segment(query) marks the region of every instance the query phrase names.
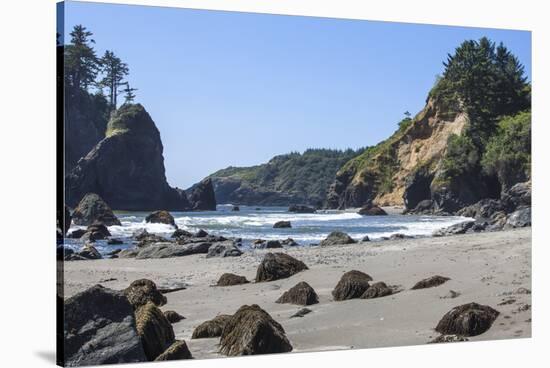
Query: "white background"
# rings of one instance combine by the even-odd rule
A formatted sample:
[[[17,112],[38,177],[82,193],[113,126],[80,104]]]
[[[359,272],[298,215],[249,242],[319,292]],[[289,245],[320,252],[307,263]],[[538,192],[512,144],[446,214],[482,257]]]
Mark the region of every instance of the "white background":
[[[55,125],[55,0],[11,0],[0,3],[0,161],[0,297],[0,367],[34,367],[53,366],[55,359]],[[155,366],[194,367],[253,367],[308,366],[333,367],[337,366],[478,367],[521,367],[548,366],[550,342],[549,267],[550,254],[547,228],[550,224],[547,213],[550,181],[548,172],[550,155],[549,115],[550,95],[549,12],[546,1],[470,0],[451,1],[435,0],[333,1],[281,0],[206,0],[196,1],[174,0],[112,1],[113,2],[304,15],[470,26],[533,30],[533,189],[533,339],[457,344],[447,344],[321,353],[284,354],[260,357],[171,362]],[[149,365],[127,365],[144,367]]]

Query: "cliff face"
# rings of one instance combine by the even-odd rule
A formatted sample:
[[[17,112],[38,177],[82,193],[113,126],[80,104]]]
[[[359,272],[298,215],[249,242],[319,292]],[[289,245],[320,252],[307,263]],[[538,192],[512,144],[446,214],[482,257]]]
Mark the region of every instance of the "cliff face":
[[[399,128],[391,137],[375,146],[367,149],[360,155],[347,162],[337,173],[335,181],[330,185],[327,195],[326,207],[343,209],[353,207],[361,207],[370,200],[379,205],[403,205],[405,201],[414,206],[422,200],[430,198],[430,185],[444,157],[449,136],[454,134],[460,135],[466,126],[468,119],[464,113],[449,114],[439,107],[433,99],[429,99],[424,109],[412,119],[406,119],[401,122]],[[412,182],[417,184],[418,190],[406,194],[408,188]],[[419,177],[418,172],[424,173]]]
[[[166,180],[163,155],[163,148],[159,132],[150,116],[140,104],[133,105],[127,104],[119,108],[108,123],[105,136],[86,156],[79,160],[75,167],[66,176],[65,182],[66,188],[66,203],[73,208],[84,195],[91,192],[100,195],[113,209],[124,210],[155,210],[159,209],[176,210],[184,210],[192,208],[184,191],[169,186]]]
[[[302,154],[293,153],[277,156],[265,164],[249,167],[230,167],[219,171],[209,176],[212,180],[216,197],[218,203],[228,203],[244,205],[288,206],[292,204],[306,204],[314,206],[321,206],[325,199],[327,187],[333,180],[338,169],[351,158],[359,153],[352,150],[342,151],[323,149],[309,149]]]

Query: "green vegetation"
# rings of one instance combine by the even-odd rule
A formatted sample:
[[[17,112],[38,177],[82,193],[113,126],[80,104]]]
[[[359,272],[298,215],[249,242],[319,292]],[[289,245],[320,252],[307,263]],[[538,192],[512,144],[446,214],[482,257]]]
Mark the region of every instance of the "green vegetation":
[[[510,122],[518,119],[506,118],[522,111],[530,111],[530,101],[531,87],[524,75],[524,68],[515,56],[501,44],[497,46],[485,37],[477,41],[471,40],[463,42],[456,50],[454,55],[449,55],[445,64],[445,73],[438,80],[429,95],[449,114],[455,114],[460,111],[467,112],[469,123],[462,137],[453,136],[449,138],[447,154],[443,162],[444,176],[449,180],[462,175],[475,174],[481,171],[483,158],[484,173],[489,174],[497,174],[501,183],[507,185],[512,179],[510,170],[506,170],[501,167],[497,169],[499,165],[509,165],[516,160],[522,161],[521,170],[529,170],[529,164],[523,161],[530,161],[530,135],[514,146],[517,150],[514,158],[503,152],[502,142],[513,140],[514,135],[520,133],[518,126]],[[526,119],[526,112],[520,120],[530,126],[530,118]],[[507,135],[502,131],[509,131]]]
[[[363,150],[356,151],[349,149],[344,151],[327,149],[308,149],[302,154],[295,152],[277,156],[265,164],[249,167],[231,167],[218,171],[208,177],[215,178],[229,178],[240,181],[240,187],[250,188],[258,192],[276,192],[295,199],[306,204],[318,205],[324,201],[327,189],[334,179],[337,170],[346,162]],[[232,198],[220,198],[220,200],[230,202]]]
[[[514,116],[502,119],[499,123],[497,133],[489,140],[483,157],[481,162],[483,169],[487,174],[496,175],[501,183],[508,187],[518,182],[523,181],[530,177],[531,149],[531,112],[522,112]]]

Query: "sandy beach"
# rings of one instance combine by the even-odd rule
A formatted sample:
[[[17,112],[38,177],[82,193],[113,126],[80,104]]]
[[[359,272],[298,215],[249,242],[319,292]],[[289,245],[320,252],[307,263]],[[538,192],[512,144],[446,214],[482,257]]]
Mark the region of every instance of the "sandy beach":
[[[531,294],[515,292],[521,288],[531,289],[531,228],[524,229],[451,236],[371,242],[323,247],[299,247],[271,250],[254,250],[246,252],[241,257],[206,258],[204,254],[164,259],[107,259],[64,263],[65,298],[98,283],[113,289],[123,289],[136,279],[145,278],[151,279],[160,287],[187,285],[187,289],[166,294],[168,302],[161,310],[174,310],[187,318],[173,325],[177,339],[185,339],[194,358],[217,358],[219,338],[190,339],[195,326],[220,314],[233,314],[242,304],[258,304],[283,326],[295,352],[424,344],[438,335],[433,329],[444,314],[454,307],[465,303],[474,302],[491,306],[501,312],[492,327],[482,335],[471,337],[469,341],[531,337]],[[285,252],[304,262],[310,269],[283,280],[226,287],[213,287],[219,278],[225,271],[245,276],[250,281],[254,280],[256,269],[264,255],[270,251]],[[402,291],[390,296],[370,300],[358,299],[338,302],[333,300],[331,292],[343,273],[354,269],[368,273],[375,281],[383,281],[390,285],[398,285]],[[275,303],[282,293],[301,281],[307,281],[319,295],[319,304],[308,306],[313,312],[301,318],[290,318],[301,306]],[[441,286],[420,290],[409,290],[417,281],[433,275],[445,276],[452,279]],[[450,290],[460,293],[456,298],[449,298]]]

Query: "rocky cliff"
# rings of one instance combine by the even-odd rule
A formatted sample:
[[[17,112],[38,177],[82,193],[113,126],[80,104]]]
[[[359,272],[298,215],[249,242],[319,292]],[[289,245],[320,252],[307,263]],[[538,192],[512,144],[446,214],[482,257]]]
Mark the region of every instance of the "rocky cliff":
[[[246,205],[287,206],[294,204],[306,204],[314,206],[321,206],[325,199],[327,186],[333,181],[338,168],[361,151],[355,151],[351,150],[343,151],[324,149],[308,149],[303,154],[293,153],[276,156],[267,163],[250,167],[228,167],[209,176],[212,181],[218,203],[228,203]]]
[[[66,203],[73,208],[88,193],[96,193],[108,203],[113,209],[122,210],[155,210],[159,209],[174,210],[186,210],[191,208],[191,204],[183,190],[170,187],[166,180],[163,153],[163,147],[158,129],[146,110],[139,104],[125,104],[114,113],[107,126],[105,136],[84,157],[79,160],[73,169],[68,172],[65,179]]]
[[[436,170],[445,153],[448,137],[453,134],[461,134],[467,122],[467,118],[464,113],[448,114],[440,108],[433,99],[429,99],[424,109],[412,119],[404,119],[400,124],[399,128],[391,137],[375,146],[368,148],[360,155],[347,162],[338,172],[335,180],[329,187],[326,204],[328,208],[341,208],[360,207],[372,200],[379,205],[402,205],[404,193],[410,179],[416,172],[424,170],[430,177]],[[417,193],[417,197],[409,201],[419,201],[430,197],[429,184],[431,180],[425,179],[428,183],[427,189],[423,186],[424,193]],[[416,181],[425,180],[420,178]]]

